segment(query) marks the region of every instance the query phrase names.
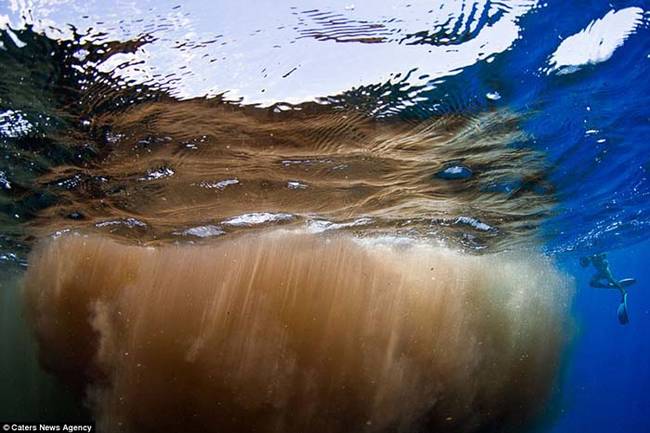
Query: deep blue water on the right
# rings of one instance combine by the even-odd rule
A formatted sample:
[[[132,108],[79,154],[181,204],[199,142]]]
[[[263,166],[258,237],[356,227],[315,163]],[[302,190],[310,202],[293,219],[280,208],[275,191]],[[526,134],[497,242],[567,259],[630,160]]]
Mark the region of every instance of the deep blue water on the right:
[[[587,284],[593,272],[582,268],[570,257],[565,262],[566,270],[576,276],[577,290],[572,311],[577,325],[575,340],[561,387],[561,410],[558,420],[545,431],[557,433],[582,431],[605,432],[644,432],[650,430],[650,418],[647,412],[650,402],[648,387],[650,380],[650,339],[647,334],[650,321],[650,296],[647,283],[650,274],[647,267],[650,243],[644,242],[609,253],[610,262],[617,275],[637,278],[639,282],[630,291],[630,323],[626,326],[619,325],[616,319],[616,309],[619,299],[615,292],[601,293],[601,289],[593,289]]]

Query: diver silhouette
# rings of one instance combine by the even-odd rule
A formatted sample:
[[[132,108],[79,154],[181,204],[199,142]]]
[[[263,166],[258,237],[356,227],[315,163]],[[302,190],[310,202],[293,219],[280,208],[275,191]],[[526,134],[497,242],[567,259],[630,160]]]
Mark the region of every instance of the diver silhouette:
[[[594,267],[596,272],[590,280],[590,286],[596,288],[618,289],[621,294],[621,301],[617,310],[617,316],[620,323],[624,325],[628,323],[629,319],[627,305],[627,292],[625,288],[632,285],[637,281],[633,278],[627,278],[619,280],[615,279],[612,273],[605,253],[600,253],[589,256],[583,257],[580,260],[581,266],[586,267],[591,263]]]

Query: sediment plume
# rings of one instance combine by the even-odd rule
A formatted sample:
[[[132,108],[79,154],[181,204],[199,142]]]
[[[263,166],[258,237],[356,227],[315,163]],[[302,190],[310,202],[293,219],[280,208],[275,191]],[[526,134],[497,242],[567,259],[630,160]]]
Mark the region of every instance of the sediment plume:
[[[445,248],[417,243],[392,244],[387,241],[359,241],[346,234],[326,236],[287,230],[271,231],[230,237],[202,245],[168,245],[152,247],[131,245],[100,235],[71,234],[41,242],[32,253],[24,285],[28,315],[38,338],[42,365],[77,388],[95,414],[100,432],[129,432],[475,432],[520,430],[538,414],[551,392],[565,340],[565,321],[570,282],[556,271],[552,263],[531,253],[466,255]]]

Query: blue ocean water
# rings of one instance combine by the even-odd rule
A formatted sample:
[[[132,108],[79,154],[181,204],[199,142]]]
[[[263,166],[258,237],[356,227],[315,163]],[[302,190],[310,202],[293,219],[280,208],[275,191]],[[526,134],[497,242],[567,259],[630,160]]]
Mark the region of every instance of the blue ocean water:
[[[553,163],[552,181],[561,197],[560,210],[545,228],[551,236],[546,246],[549,252],[556,252],[566,270],[576,277],[577,291],[573,311],[578,326],[576,338],[562,385],[561,415],[548,432],[650,432],[648,385],[650,381],[650,339],[647,334],[650,317],[650,295],[647,290],[649,245],[648,239],[649,185],[648,181],[650,117],[648,106],[650,91],[649,71],[650,34],[646,25],[633,35],[602,64],[588,66],[574,73],[557,76],[536,73],[538,66],[555,48],[556,42],[583,30],[594,20],[613,10],[636,6],[647,10],[648,2],[585,2],[549,2],[547,8],[524,19],[522,37],[513,50],[489,65],[490,71],[476,71],[477,76],[490,76],[504,87],[498,89],[506,102],[533,113],[526,125]],[[587,284],[594,270],[580,268],[576,257],[597,251],[607,251],[613,271],[620,277],[636,277],[639,283],[630,290],[630,325],[623,327],[616,322],[615,311],[618,300],[616,293],[600,293]]]
[[[553,432],[596,431],[611,432],[645,432],[650,428],[647,411],[650,401],[647,391],[647,385],[650,378],[650,368],[647,360],[650,355],[650,343],[645,335],[650,314],[648,304],[650,298],[644,282],[647,278],[647,255],[650,251],[650,244],[646,241],[610,252],[609,257],[612,267],[619,276],[635,276],[639,282],[630,291],[630,323],[626,326],[619,325],[616,319],[616,308],[619,299],[616,293],[599,293],[599,289],[593,289],[587,284],[593,272],[581,268],[570,254],[561,257],[566,270],[576,277],[577,291],[573,307],[577,328],[574,342],[562,383],[558,419],[544,431]]]
[[[577,282],[572,312],[576,327],[555,401],[548,410],[550,421],[541,428],[546,433],[570,433],[579,431],[641,433],[650,432],[650,337],[650,269],[650,179],[650,1],[551,0],[546,2],[404,2],[379,6],[381,18],[355,18],[355,37],[386,39],[378,44],[346,40],[351,34],[337,31],[336,24],[320,29],[317,38],[305,31],[300,36],[327,43],[330,51],[342,50],[344,73],[333,67],[329,51],[310,55],[311,45],[278,54],[277,82],[259,76],[239,82],[237,77],[267,63],[272,71],[271,54],[255,52],[251,30],[257,27],[280,28],[287,17],[316,10],[363,14],[373,10],[373,3],[315,2],[307,6],[290,4],[280,7],[263,1],[254,12],[228,0],[219,5],[197,1],[181,5],[186,22],[173,30],[152,25],[154,40],[148,61],[152,71],[147,83],[155,82],[166,72],[177,73],[166,86],[179,100],[227,92],[243,102],[263,105],[285,101],[294,103],[327,97],[353,105],[369,104],[382,115],[422,119],[441,114],[508,110],[523,117],[522,127],[536,149],[543,152],[548,169],[546,182],[557,203],[543,223],[540,236],[545,254],[552,255]],[[133,3],[120,3],[117,12],[108,3],[67,2],[69,7],[47,2],[11,2],[0,9],[0,22],[5,43],[24,44],[12,33],[32,23],[37,34],[57,25],[62,31],[48,33],[48,38],[65,40],[69,25],[80,31],[96,22],[98,32],[106,30],[108,39],[129,38],[140,32],[137,21],[146,27],[147,17],[178,10],[176,4],[154,1],[135,7]],[[220,67],[233,70],[221,75],[199,63],[200,56],[189,56],[183,60],[196,67],[193,74],[183,75],[178,58],[170,57],[163,47],[167,30],[195,42],[217,32],[234,47]],[[578,258],[605,251],[616,278],[634,277],[638,282],[629,289],[629,325],[621,326],[616,319],[618,293],[589,287],[594,268],[581,268]],[[395,28],[428,27],[419,20],[429,9],[444,8],[442,3],[459,4],[460,16],[450,29],[417,36],[431,41],[428,45],[447,48],[446,54],[430,59],[427,42],[420,51],[407,51],[416,37],[400,39],[388,23],[395,22]],[[0,119],[5,136],[22,127],[15,101],[7,97],[12,91],[4,81],[0,101]],[[13,228],[6,228],[2,241],[4,262],[13,261]],[[522,184],[520,179],[495,186],[505,193],[544,186]],[[11,167],[0,166],[0,191],[13,184]],[[374,20],[385,25],[379,33],[358,26]],[[234,61],[238,49],[263,59],[256,63],[244,56]],[[510,15],[515,29],[494,30]],[[304,93],[290,79],[310,81]],[[281,35],[267,43],[287,46]],[[458,60],[453,53],[463,53],[470,60]],[[0,73],[9,74],[9,65],[0,65]],[[15,209],[3,201],[3,213]],[[213,46],[206,42],[203,47],[210,54]],[[324,58],[319,66],[310,56]],[[365,64],[368,70],[350,70]],[[382,44],[395,47],[382,52]],[[499,48],[499,40],[511,38]],[[312,75],[321,68],[324,76]],[[469,47],[474,40],[480,47]],[[369,52],[368,59],[358,54]]]
[[[647,413],[650,401],[647,391],[650,380],[650,340],[647,333],[650,318],[647,259],[650,249],[648,241],[648,185],[650,114],[648,110],[649,83],[647,79],[650,45],[649,31],[645,26],[602,64],[590,66],[573,74],[551,77],[532,74],[520,80],[512,76],[513,71],[532,70],[537,62],[551,50],[556,40],[579,31],[595,18],[605,15],[609,10],[633,6],[649,7],[647,3],[572,2],[570,6],[558,1],[538,16],[531,15],[524,26],[521,50],[513,50],[511,58],[502,65],[505,77],[498,81],[512,83],[512,93],[519,107],[536,107],[528,125],[553,161],[553,182],[562,198],[559,214],[546,226],[552,238],[547,245],[548,251],[557,251],[565,268],[576,278],[577,292],[573,309],[578,329],[562,387],[561,415],[554,425],[547,429],[551,432],[650,432],[650,418]],[[640,282],[630,290],[630,325],[623,327],[615,321],[616,293],[600,293],[587,285],[593,271],[580,268],[576,257],[594,251],[609,251],[609,260],[615,273],[621,277],[635,277]]]

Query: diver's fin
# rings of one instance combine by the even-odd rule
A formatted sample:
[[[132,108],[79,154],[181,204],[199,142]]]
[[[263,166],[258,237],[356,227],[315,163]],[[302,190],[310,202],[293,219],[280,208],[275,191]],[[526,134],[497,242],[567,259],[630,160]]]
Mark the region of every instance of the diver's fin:
[[[627,294],[623,294],[623,299],[620,304],[617,311],[617,316],[620,324],[624,325],[629,323],[629,320],[627,308]]]
[[[636,279],[634,278],[626,278],[618,281],[618,284],[622,287],[628,287],[636,283]]]
[[[618,286],[610,282],[603,283],[598,280],[594,280],[590,281],[590,286],[596,288],[619,288],[619,287],[623,288],[628,287],[636,283],[636,279],[632,278],[626,278],[618,281]]]

